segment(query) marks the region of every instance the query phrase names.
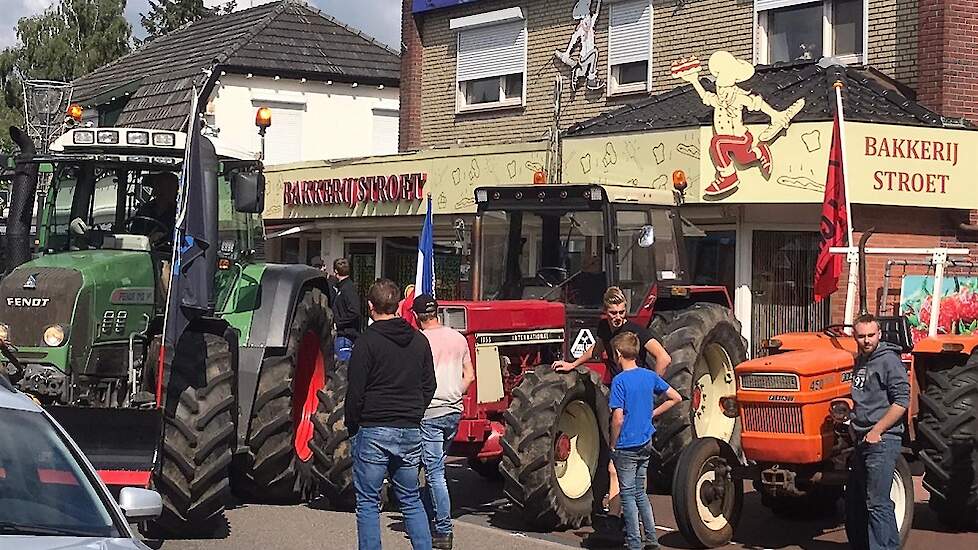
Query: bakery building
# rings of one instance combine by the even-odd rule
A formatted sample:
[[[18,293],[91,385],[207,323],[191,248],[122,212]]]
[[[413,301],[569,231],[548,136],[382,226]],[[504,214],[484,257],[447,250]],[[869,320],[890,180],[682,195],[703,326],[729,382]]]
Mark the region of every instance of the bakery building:
[[[438,149],[419,152],[333,161],[320,161],[268,166],[266,170],[266,205],[263,217],[266,225],[266,255],[274,260],[290,263],[309,263],[314,256],[320,256],[329,264],[334,258],[345,257],[351,261],[354,280],[363,294],[376,277],[389,277],[402,288],[415,280],[418,240],[430,194],[433,211],[436,266],[436,292],[441,299],[463,299],[472,296],[469,278],[472,227],[475,216],[475,187],[504,184],[532,184],[550,161],[548,142],[531,143]]]
[[[672,188],[676,182],[685,187],[683,215],[705,234],[688,240],[687,249],[693,283],[725,285],[734,297],[736,312],[750,341],[756,342],[778,332],[816,329],[842,320],[846,293],[838,292],[822,302],[814,302],[813,279],[836,101],[835,82],[842,84],[844,153],[855,240],[868,227],[876,227],[871,247],[973,247],[976,235],[970,213],[978,207],[978,191],[973,176],[978,170],[978,132],[970,122],[944,118],[900,93],[900,84],[870,68],[807,62],[756,68],[721,51],[701,62],[677,63],[676,70],[698,73],[685,75],[690,84],[578,124],[565,133],[561,145],[561,178],[566,181],[626,182],[639,187]],[[872,256],[867,263],[871,303],[883,280],[886,258]],[[900,288],[899,278],[889,288]]]

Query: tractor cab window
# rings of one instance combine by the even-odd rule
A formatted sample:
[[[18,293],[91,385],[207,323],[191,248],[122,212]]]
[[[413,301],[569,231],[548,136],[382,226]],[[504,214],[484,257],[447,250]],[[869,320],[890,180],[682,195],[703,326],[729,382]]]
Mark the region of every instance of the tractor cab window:
[[[658,281],[666,281],[678,279],[679,261],[675,232],[675,225],[672,212],[666,209],[654,209],[650,210],[619,210],[616,214],[617,260],[619,283],[634,314],[640,307],[652,284]]]
[[[608,276],[603,261],[606,238],[603,213],[599,211],[490,211],[483,214],[482,237],[482,253],[483,299],[536,299],[559,300],[571,305],[600,307],[604,291],[608,284]]]
[[[91,162],[61,163],[55,171],[51,187],[45,247],[49,250],[73,250],[91,248],[104,248],[138,250],[163,249],[172,238],[173,226],[175,220],[177,173],[165,170],[154,170],[134,165],[115,164],[103,165]]]

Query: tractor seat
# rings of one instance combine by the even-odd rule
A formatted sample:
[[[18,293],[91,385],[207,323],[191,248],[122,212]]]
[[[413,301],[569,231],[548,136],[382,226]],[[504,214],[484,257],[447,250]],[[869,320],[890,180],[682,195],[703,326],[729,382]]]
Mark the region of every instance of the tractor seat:
[[[910,321],[906,316],[881,316],[877,318],[881,331],[881,340],[895,345],[901,348],[901,353],[908,353],[913,349],[913,344]]]

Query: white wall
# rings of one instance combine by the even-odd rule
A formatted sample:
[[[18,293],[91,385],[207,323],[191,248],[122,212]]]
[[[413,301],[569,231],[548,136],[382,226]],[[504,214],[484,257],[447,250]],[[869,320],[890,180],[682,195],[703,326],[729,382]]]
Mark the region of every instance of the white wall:
[[[266,152],[269,164],[314,160],[323,160],[363,156],[397,150],[397,131],[391,132],[390,124],[375,121],[375,116],[384,117],[399,109],[399,92],[397,88],[362,85],[355,87],[348,83],[302,82],[295,80],[260,77],[247,78],[243,75],[223,75],[212,96],[213,123],[220,129],[219,140],[233,147],[254,152],[259,150],[259,139],[254,121],[258,105],[272,108],[272,125],[266,134]],[[374,135],[374,127],[380,128],[384,135]],[[278,137],[278,144],[271,144]]]

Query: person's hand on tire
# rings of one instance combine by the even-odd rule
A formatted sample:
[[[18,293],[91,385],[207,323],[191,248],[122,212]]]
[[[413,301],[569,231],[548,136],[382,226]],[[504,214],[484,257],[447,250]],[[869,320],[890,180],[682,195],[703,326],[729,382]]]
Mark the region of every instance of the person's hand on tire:
[[[568,372],[574,369],[575,367],[573,363],[567,362],[562,360],[558,360],[553,362],[552,367],[555,371],[560,372]]]

